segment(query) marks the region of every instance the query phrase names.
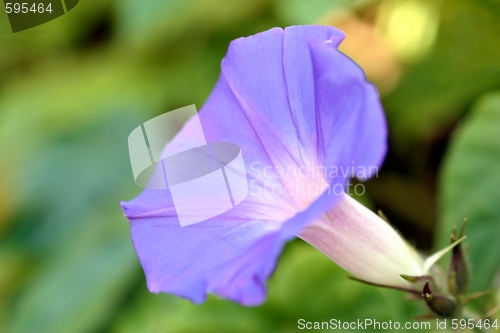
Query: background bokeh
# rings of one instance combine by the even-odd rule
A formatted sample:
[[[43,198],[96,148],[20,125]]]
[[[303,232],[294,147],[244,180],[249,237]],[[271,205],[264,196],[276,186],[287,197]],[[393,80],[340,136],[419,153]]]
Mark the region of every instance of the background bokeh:
[[[117,202],[131,199],[141,191],[134,183],[128,157],[127,136],[136,126],[155,116],[185,105],[196,104],[199,110],[217,80],[222,60],[230,40],[278,26],[319,23],[337,26],[348,34],[340,49],[359,63],[381,92],[390,128],[390,151],[378,178],[366,183],[366,194],[359,199],[372,209],[382,209],[394,225],[425,254],[447,244],[453,225],[460,225],[464,216],[469,218],[467,245],[474,273],[472,291],[491,289],[495,291],[474,305],[481,314],[500,301],[500,19],[499,0],[413,0],[356,1],[344,0],[148,0],[83,0],[70,13],[36,28],[12,35],[5,13],[0,12],[0,333],[60,333],[271,332],[296,332],[298,319],[321,321],[333,318],[346,321],[369,318],[405,322],[428,312],[422,304],[405,300],[405,294],[363,285],[346,279],[346,273],[306,243],[299,240],[289,243],[269,284],[269,300],[260,307],[248,308],[212,297],[200,307],[167,294],[154,295],[147,292],[144,276],[130,241],[129,226]]]

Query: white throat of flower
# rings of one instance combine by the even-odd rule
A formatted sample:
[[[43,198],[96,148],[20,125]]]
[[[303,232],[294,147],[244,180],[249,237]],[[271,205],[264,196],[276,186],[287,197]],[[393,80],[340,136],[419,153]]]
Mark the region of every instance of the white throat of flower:
[[[424,259],[395,229],[380,217],[346,194],[343,194],[338,204],[302,231],[298,236],[315,247],[344,269],[362,281],[372,284],[407,290],[412,289],[413,284],[400,276],[421,277],[429,275],[430,269],[439,259],[465,238],[459,239],[446,248]]]

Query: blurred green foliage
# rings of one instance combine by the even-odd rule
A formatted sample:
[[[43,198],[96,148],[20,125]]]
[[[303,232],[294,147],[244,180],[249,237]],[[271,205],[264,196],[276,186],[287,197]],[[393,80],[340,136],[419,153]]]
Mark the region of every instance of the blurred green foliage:
[[[0,13],[0,257],[0,333],[169,332],[295,332],[300,318],[310,321],[373,319],[405,322],[425,312],[423,305],[405,301],[403,293],[375,288],[346,280],[346,273],[313,248],[298,240],[288,245],[269,284],[269,299],[262,307],[248,308],[212,297],[200,307],[166,294],[154,295],[147,292],[143,274],[130,242],[128,225],[117,202],[130,199],[141,191],[134,184],[128,158],[127,138],[132,129],[158,114],[193,103],[200,108],[217,80],[220,63],[231,40],[277,26],[326,22],[339,11],[349,11],[372,27],[381,1],[300,1],[160,0],[82,1],[71,12],[44,25],[14,35],[10,30],[6,15]],[[379,177],[366,183],[367,193],[362,199],[374,208],[382,208],[393,224],[425,253],[446,242],[452,226],[469,216],[468,240],[474,276],[473,291],[498,287],[500,260],[500,182],[500,105],[498,93],[481,96],[500,87],[500,3],[495,0],[439,0],[438,35],[429,54],[412,64],[396,58],[402,73],[398,83],[383,98],[391,133],[389,154]],[[376,49],[366,48],[377,67]],[[355,31],[346,30],[348,38],[355,38]]]
[[[498,1],[474,1],[455,0],[442,2],[440,10],[441,18],[438,37],[431,55],[407,70],[400,84],[386,100],[384,106],[388,115],[394,137],[399,138],[394,144],[396,148],[405,149],[413,142],[427,138],[432,138],[444,128],[454,123],[468,108],[478,95],[487,90],[497,87],[500,81],[500,23],[498,19],[500,8]]]
[[[482,97],[472,108],[471,113],[457,132],[446,158],[442,174],[441,192],[443,207],[443,218],[440,227],[441,240],[446,240],[449,230],[466,216],[470,222],[467,228],[468,241],[471,245],[468,254],[473,264],[473,269],[476,273],[473,282],[473,289],[478,290],[487,290],[491,285],[494,278],[500,271],[500,220],[500,204],[499,200],[500,190],[500,93],[496,92]]]

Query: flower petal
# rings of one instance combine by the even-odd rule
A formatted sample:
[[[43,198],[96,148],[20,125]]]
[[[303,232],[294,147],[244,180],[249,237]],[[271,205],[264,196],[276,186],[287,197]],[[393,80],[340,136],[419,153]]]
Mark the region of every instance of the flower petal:
[[[153,292],[170,292],[198,303],[205,299],[208,291],[247,305],[260,304],[265,298],[265,283],[272,273],[284,243],[341,199],[337,192],[322,192],[330,185],[343,185],[350,174],[343,174],[324,178],[322,173],[317,172],[321,165],[347,167],[370,165],[378,166],[385,152],[386,129],[382,111],[375,90],[366,82],[361,70],[335,48],[344,36],[338,29],[324,27],[292,27],[285,30],[277,29],[233,41],[222,64],[222,73],[216,86],[199,115],[208,142],[223,141],[237,144],[241,149],[247,172],[249,191],[247,198],[233,209],[201,223],[180,227],[169,191],[146,190],[131,202],[121,204],[130,222],[133,243],[145,272],[149,289]],[[190,147],[195,122],[190,121],[166,148],[181,152],[183,147]],[[328,98],[331,93],[337,98]]]
[[[373,85],[367,83],[363,71],[345,55],[338,51],[329,41],[325,42],[311,41],[310,45],[311,55],[314,71],[315,93],[315,104],[317,109],[323,111],[318,114],[320,126],[318,136],[318,151],[322,156],[322,165],[342,167],[346,170],[352,170],[358,166],[366,167],[366,174],[360,179],[367,179],[374,176],[386,153],[387,127],[384,115],[377,92]]]
[[[301,232],[299,236],[322,252],[340,266],[357,277],[367,282],[382,285],[406,288],[412,286],[399,275],[403,274],[417,276],[425,275],[424,264],[423,260],[419,255],[390,225],[347,194],[343,194],[341,201],[332,209]]]

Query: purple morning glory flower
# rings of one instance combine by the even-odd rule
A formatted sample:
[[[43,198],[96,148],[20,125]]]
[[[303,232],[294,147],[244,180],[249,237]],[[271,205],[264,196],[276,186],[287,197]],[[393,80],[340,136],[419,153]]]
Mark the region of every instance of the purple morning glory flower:
[[[317,230],[321,230],[318,219],[333,210],[340,202],[345,211],[345,195],[341,193],[345,183],[353,174],[362,180],[371,177],[383,159],[386,151],[387,127],[376,89],[366,81],[363,71],[349,58],[336,49],[345,35],[335,28],[319,26],[297,26],[284,29],[275,28],[253,36],[233,41],[222,63],[221,75],[214,89],[199,115],[207,141],[236,143],[242,150],[247,172],[249,192],[245,200],[229,211],[198,224],[180,227],[169,191],[146,190],[129,203],[121,203],[126,216],[130,220],[133,243],[146,275],[148,288],[152,293],[169,292],[197,303],[204,302],[208,291],[245,305],[257,305],[265,300],[266,282],[274,270],[285,242],[304,232],[306,239],[325,241],[306,231],[314,222]],[[193,136],[193,122],[189,122],[165,149],[182,150],[183,146],[189,147]],[[339,249],[346,256],[348,240]],[[328,251],[335,251],[335,245],[328,245]],[[354,230],[350,230],[346,237],[353,237]],[[363,271],[359,268],[356,272],[363,278]],[[358,220],[356,228],[363,223]]]

